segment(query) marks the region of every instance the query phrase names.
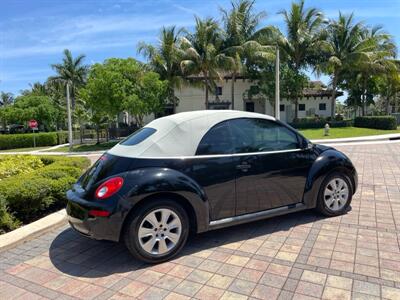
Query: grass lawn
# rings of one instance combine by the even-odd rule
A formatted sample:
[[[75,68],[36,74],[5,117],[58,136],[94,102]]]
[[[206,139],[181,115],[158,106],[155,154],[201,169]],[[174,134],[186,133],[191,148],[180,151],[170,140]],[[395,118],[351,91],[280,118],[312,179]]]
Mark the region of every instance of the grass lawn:
[[[400,133],[400,127],[396,130],[388,130],[372,129],[366,128],[346,127],[341,128],[330,128],[330,136],[324,136],[324,129],[307,129],[299,130],[301,134],[303,134],[306,138],[311,139],[330,139],[339,138],[358,137],[363,136],[378,135],[394,133]]]
[[[109,142],[97,144],[87,144],[77,145],[73,146],[73,148],[72,152],[81,152],[96,151],[107,150],[114,146],[114,145],[118,143],[117,141],[112,141],[114,142]],[[69,152],[69,148],[68,146],[64,146],[48,151],[55,152]]]
[[[23,152],[34,151],[46,149],[51,147],[53,146],[44,146],[42,147],[38,147],[32,148],[34,147],[26,148],[10,149],[4,150],[0,150],[0,154],[2,152]]]

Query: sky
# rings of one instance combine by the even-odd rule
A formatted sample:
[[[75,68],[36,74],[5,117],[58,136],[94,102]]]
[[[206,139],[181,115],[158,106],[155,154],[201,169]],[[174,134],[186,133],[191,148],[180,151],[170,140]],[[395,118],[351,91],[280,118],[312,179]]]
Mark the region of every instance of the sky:
[[[160,27],[174,25],[192,30],[195,16],[219,18],[219,7],[227,8],[231,5],[229,0],[65,0],[0,0],[0,91],[11,92],[16,95],[23,89],[29,88],[31,83],[45,81],[47,77],[54,74],[50,65],[61,61],[63,49],[68,48],[75,55],[86,54],[86,64],[101,62],[110,57],[133,57],[143,60],[137,53],[136,48],[139,41],[156,43]],[[344,13],[354,12],[357,21],[363,21],[369,25],[382,25],[386,31],[393,36],[398,46],[400,46],[400,0],[306,0],[306,7],[315,7],[324,12],[326,18],[336,18],[340,9]],[[276,13],[283,9],[289,9],[292,1],[284,0],[256,0],[256,9],[268,13],[261,25],[275,25],[285,32],[282,16]],[[321,80],[328,84],[329,77],[323,76]],[[316,75],[310,74],[311,79],[315,79]]]

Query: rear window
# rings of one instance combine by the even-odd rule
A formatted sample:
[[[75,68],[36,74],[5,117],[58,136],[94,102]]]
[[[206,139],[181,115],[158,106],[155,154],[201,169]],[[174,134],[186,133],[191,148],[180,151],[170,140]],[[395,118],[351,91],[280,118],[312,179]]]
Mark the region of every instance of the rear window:
[[[136,145],[140,143],[156,132],[156,129],[147,127],[144,127],[126,138],[126,139],[119,143],[122,145],[129,146],[131,146]]]

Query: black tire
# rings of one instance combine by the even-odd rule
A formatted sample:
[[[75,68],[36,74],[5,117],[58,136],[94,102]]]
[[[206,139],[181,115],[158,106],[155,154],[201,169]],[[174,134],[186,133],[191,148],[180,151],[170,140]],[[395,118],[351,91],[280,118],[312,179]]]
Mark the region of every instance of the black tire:
[[[337,216],[343,214],[347,211],[352,199],[353,193],[353,188],[351,182],[349,178],[346,174],[338,172],[333,172],[326,177],[322,183],[319,191],[317,203],[316,208],[317,211],[322,214],[329,217]],[[336,210],[331,209],[326,203],[324,198],[325,198],[324,194],[325,190],[331,181],[337,178],[343,180],[346,184],[348,188],[348,195],[347,199],[344,204],[340,209]]]
[[[153,199],[153,200],[141,207],[132,215],[128,219],[124,234],[124,240],[128,249],[134,257],[145,262],[154,264],[155,263],[160,263],[170,259],[179,253],[186,243],[190,229],[188,216],[184,208],[175,201],[167,199]],[[138,232],[141,224],[145,217],[152,212],[160,209],[167,209],[173,211],[178,217],[182,226],[181,234],[178,241],[173,248],[164,254],[151,254],[144,250],[140,244]]]

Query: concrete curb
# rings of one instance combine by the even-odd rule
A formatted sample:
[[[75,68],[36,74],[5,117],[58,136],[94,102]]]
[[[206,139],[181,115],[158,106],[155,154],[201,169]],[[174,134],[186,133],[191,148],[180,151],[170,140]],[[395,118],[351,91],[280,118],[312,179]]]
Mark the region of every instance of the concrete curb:
[[[346,138],[326,139],[311,140],[311,142],[316,143],[325,144],[338,143],[342,143],[363,142],[382,141],[395,140],[400,139],[400,134],[394,133],[396,134],[390,134],[378,135],[368,136],[356,137]]]
[[[65,209],[61,209],[63,210],[58,211],[40,219],[10,232],[0,235],[0,252],[7,250],[41,235],[44,233],[59,227],[67,223],[67,217]]]

